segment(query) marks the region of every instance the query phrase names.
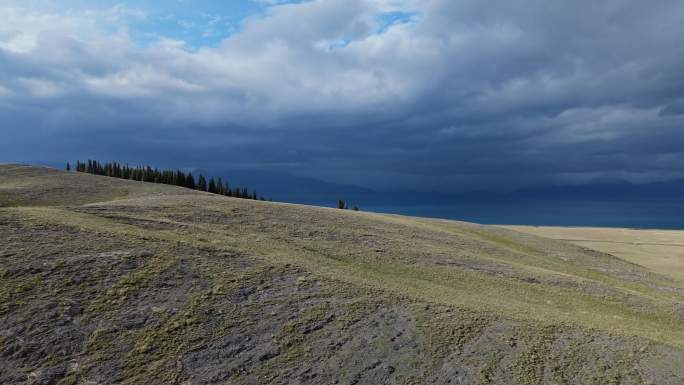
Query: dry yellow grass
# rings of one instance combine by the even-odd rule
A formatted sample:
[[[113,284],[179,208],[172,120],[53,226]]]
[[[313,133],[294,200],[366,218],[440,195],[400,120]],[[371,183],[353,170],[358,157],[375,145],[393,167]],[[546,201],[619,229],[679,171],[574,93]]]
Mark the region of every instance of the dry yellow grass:
[[[643,230],[619,228],[564,227],[510,226],[502,226],[513,230],[548,238],[564,241],[610,254],[627,261],[645,267],[651,271],[684,281],[684,231],[676,230]]]

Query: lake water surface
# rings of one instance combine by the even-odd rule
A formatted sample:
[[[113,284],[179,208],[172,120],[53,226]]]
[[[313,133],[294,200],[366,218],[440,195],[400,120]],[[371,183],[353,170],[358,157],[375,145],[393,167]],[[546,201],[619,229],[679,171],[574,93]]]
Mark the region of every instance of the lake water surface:
[[[565,201],[558,202],[544,201],[532,202],[496,202],[486,203],[398,205],[381,205],[361,207],[366,211],[401,214],[406,215],[460,220],[485,224],[497,224],[555,226],[587,226],[665,229],[684,229],[684,203],[676,202],[655,202],[651,201],[629,202]]]

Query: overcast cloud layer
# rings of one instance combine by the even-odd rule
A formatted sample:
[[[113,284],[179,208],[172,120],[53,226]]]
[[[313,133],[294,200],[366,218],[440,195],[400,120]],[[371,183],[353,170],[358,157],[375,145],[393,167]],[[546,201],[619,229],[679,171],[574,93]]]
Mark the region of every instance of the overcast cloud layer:
[[[162,166],[237,166],[282,170],[329,180],[380,188],[448,189],[505,188],[554,183],[569,183],[618,178],[639,182],[684,177],[684,3],[680,0],[613,0],[597,1],[499,0],[484,1],[447,0],[405,1],[322,0],[298,3],[271,1],[252,2],[249,16],[229,24],[230,15],[210,15],[184,24],[177,13],[163,16],[192,33],[168,33],[168,28],[141,36],[139,27],[160,20],[154,9],[140,9],[129,3],[94,9],[81,6],[57,7],[47,1],[31,6],[19,1],[0,2],[0,145],[0,160],[100,158],[148,162]]]

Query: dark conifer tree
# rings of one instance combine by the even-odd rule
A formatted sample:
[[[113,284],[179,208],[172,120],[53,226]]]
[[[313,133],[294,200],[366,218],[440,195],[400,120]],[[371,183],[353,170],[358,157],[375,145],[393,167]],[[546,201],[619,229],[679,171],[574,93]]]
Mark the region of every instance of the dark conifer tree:
[[[216,189],[217,189],[216,193],[221,195],[225,195],[224,190],[224,185],[221,177],[219,177],[216,183]]]
[[[71,167],[69,162],[67,162],[66,165],[66,171],[71,171]]]
[[[186,178],[186,183],[185,187],[192,189],[196,189],[196,182],[194,176],[193,177],[192,173],[189,173]]]
[[[207,183],[205,177],[201,174],[200,174],[199,178],[198,187],[197,185],[198,190],[203,191],[207,191]]]
[[[186,174],[180,170],[169,170],[154,168],[150,166],[141,166],[131,167],[127,164],[124,165],[117,162],[111,162],[101,163],[95,160],[88,160],[86,163],[79,160],[75,163],[75,171],[117,178],[154,183],[173,185],[210,192],[211,193],[247,199],[259,200],[257,199],[265,200],[264,196],[260,198],[255,190],[251,192],[245,187],[239,187],[231,188],[228,183],[224,183],[221,177],[217,179],[211,177],[208,183],[206,177],[200,174],[199,179],[196,181],[192,173]],[[71,164],[66,162],[66,171],[72,171]]]

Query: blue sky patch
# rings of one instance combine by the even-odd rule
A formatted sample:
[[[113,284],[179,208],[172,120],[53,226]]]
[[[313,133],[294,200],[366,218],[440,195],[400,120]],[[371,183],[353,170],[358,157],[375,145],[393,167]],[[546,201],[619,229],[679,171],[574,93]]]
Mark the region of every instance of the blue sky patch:
[[[378,19],[380,23],[380,27],[377,33],[384,33],[390,28],[395,25],[402,24],[416,23],[420,20],[422,16],[420,12],[400,12],[391,12],[385,13],[378,15]]]

